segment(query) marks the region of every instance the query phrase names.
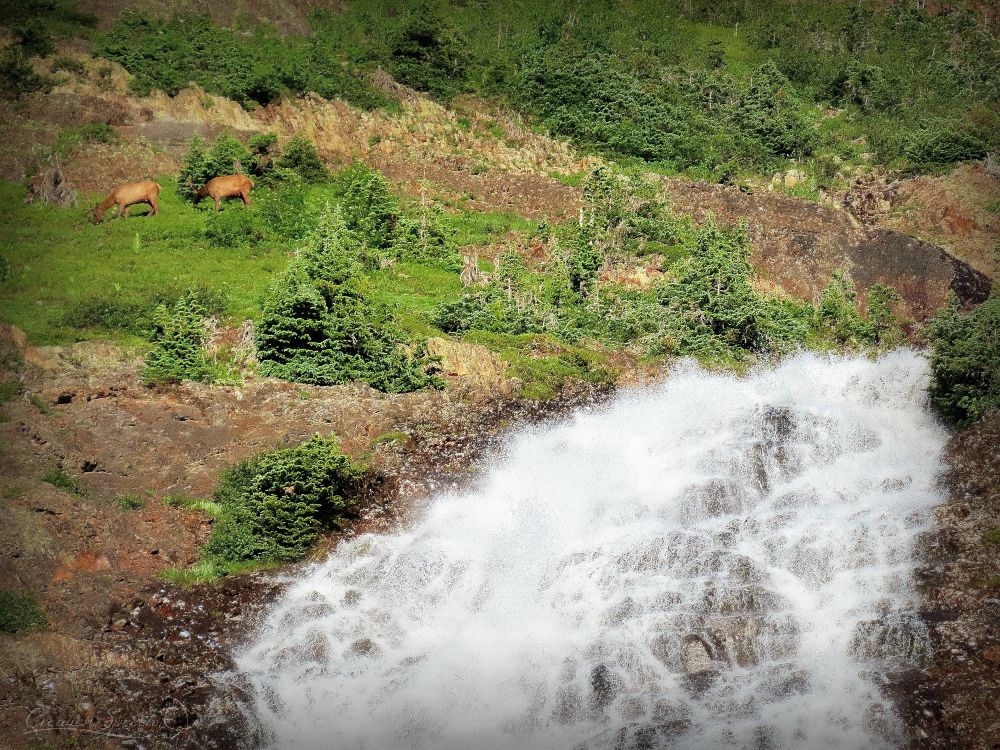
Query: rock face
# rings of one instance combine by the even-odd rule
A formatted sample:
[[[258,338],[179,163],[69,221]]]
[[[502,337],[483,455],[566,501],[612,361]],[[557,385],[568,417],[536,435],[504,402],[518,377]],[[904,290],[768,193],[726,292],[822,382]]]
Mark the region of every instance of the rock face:
[[[935,246],[890,230],[867,231],[842,210],[773,193],[747,195],[736,188],[669,178],[664,183],[674,205],[681,211],[703,220],[711,215],[722,224],[733,225],[746,220],[753,247],[752,262],[763,279],[800,298],[817,299],[835,270],[846,268],[862,292],[876,282],[886,283],[898,288],[903,298],[906,314],[917,320],[924,320],[941,306],[951,290],[964,302],[980,303],[989,295],[990,281],[986,276]]]
[[[953,437],[945,451],[950,468],[945,481],[950,501],[936,510],[937,528],[924,540],[923,565],[918,572],[922,601],[919,616],[928,629],[930,653],[926,668],[906,675],[896,688],[906,722],[912,729],[912,747],[937,750],[945,748],[993,749],[1000,734],[1000,530],[1000,415],[995,414]]]

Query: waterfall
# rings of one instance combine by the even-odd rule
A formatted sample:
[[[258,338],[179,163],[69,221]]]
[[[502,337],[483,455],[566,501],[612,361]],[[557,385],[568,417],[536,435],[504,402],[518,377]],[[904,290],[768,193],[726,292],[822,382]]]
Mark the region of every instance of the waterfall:
[[[801,354],[741,377],[680,365],[662,384],[622,394],[609,404],[511,436],[470,488],[432,498],[413,525],[396,533],[350,538],[293,583],[236,658],[238,673],[253,695],[253,713],[274,748],[540,748],[857,748],[897,746],[904,741],[898,719],[878,686],[894,671],[918,664],[927,650],[926,631],[915,615],[911,576],[915,536],[929,528],[945,434],[925,407],[927,365],[918,353],[901,349],[879,359]]]

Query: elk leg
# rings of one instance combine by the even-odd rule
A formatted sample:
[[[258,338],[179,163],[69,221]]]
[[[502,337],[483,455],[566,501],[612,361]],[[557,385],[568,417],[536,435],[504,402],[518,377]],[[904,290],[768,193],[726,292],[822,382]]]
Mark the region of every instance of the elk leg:
[[[244,190],[240,193],[243,202],[246,207],[250,207],[251,202],[248,191]]]
[[[214,197],[213,195],[213,199],[215,204],[215,211],[218,212],[221,210],[221,199],[218,197]]]
[[[151,198],[148,202],[151,208],[151,212],[149,214],[150,217],[155,216],[158,212],[158,204],[156,198]]]
[[[119,218],[127,218],[130,206],[125,204],[119,204],[118,206]]]

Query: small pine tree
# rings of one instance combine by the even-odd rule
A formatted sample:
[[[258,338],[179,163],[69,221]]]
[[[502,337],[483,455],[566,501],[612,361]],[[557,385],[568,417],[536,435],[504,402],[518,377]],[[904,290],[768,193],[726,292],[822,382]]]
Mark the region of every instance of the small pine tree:
[[[946,418],[961,426],[968,425],[992,411],[1000,408],[1000,291],[994,290],[990,298],[968,313],[963,313],[956,298],[952,297],[932,321],[930,334],[932,379],[929,391],[932,401]]]
[[[279,168],[287,169],[295,172],[305,181],[309,183],[320,183],[329,179],[329,172],[320,157],[314,143],[303,135],[295,135],[284,144],[281,156],[276,163]]]
[[[344,185],[342,201],[345,219],[348,225],[369,247],[380,250],[386,249],[393,243],[400,216],[399,202],[391,192],[387,181],[379,171],[371,169],[360,162],[355,162],[339,174],[340,180]]]
[[[204,381],[209,379],[210,369],[204,346],[204,322],[207,312],[193,293],[188,292],[179,299],[171,310],[161,304],[155,312],[154,346],[146,357],[140,375],[142,382],[148,385],[178,383],[184,380]]]
[[[360,380],[386,392],[403,392],[440,384],[423,347],[406,348],[407,339],[385,307],[362,293],[360,281],[361,267],[352,255],[352,238],[338,209],[327,207],[307,245],[301,249],[287,271],[273,286],[266,300],[258,336],[258,356],[263,374],[298,382],[326,385]]]
[[[399,81],[418,90],[427,92],[444,99],[452,98],[461,88],[465,79],[465,69],[462,52],[462,45],[457,33],[443,18],[429,2],[422,2],[413,11],[394,42],[390,52],[390,73]]]
[[[364,467],[343,454],[334,440],[317,436],[298,446],[265,453],[238,464],[223,476],[216,497],[223,507],[222,517],[215,526],[203,552],[210,558],[223,562],[269,562],[298,560],[306,554],[324,527],[339,526],[354,507],[357,481],[363,476]]]
[[[209,180],[208,173],[207,154],[202,140],[199,135],[195,134],[190,141],[183,165],[178,175],[177,184],[178,193],[184,198],[189,200],[193,199],[198,190]]]

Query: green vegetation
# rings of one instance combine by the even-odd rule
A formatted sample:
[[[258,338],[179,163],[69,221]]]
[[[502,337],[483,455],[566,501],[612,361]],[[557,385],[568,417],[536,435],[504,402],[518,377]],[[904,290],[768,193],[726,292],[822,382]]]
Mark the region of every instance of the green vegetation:
[[[357,484],[363,476],[364,468],[342,453],[334,440],[317,436],[298,446],[264,453],[236,465],[223,476],[215,496],[222,512],[203,551],[204,558],[219,565],[292,561],[304,556],[324,528],[339,527],[352,512]]]
[[[633,349],[644,355],[692,356],[709,363],[746,363],[756,357],[784,353],[798,346],[845,346],[859,348],[891,345],[899,339],[899,325],[890,308],[899,297],[888,287],[872,287],[867,317],[861,313],[851,279],[837,273],[816,308],[808,303],[763,295],[753,289],[749,239],[744,228],[724,229],[709,221],[702,225],[674,215],[652,184],[640,176],[625,177],[598,169],[585,186],[587,220],[581,225],[559,227],[552,237],[551,261],[530,270],[517,252],[506,252],[487,285],[437,307],[433,321],[445,332],[460,334],[472,331],[521,335],[546,333],[569,343],[596,341],[608,347]],[[664,277],[645,291],[598,279],[601,271],[654,254],[662,255],[666,269]]]
[[[83,493],[76,479],[71,476],[60,466],[47,472],[42,476],[42,480],[61,490],[74,495],[82,495]]]
[[[1000,292],[994,291],[988,300],[969,312],[963,312],[954,299],[946,305],[932,322],[930,330],[932,380],[929,391],[932,401],[946,418],[961,426],[969,425],[993,410],[1000,409]]]
[[[403,392],[440,384],[422,346],[418,343],[407,349],[407,337],[393,319],[390,311],[366,294],[362,286],[362,265],[356,259],[362,251],[343,219],[341,211],[328,208],[321,215],[314,233],[287,270],[273,285],[265,302],[257,338],[262,373],[297,382],[325,385],[361,380],[385,392]]]
[[[961,7],[935,16],[904,3],[797,3],[791,8],[786,0],[704,2],[643,0],[622,5],[592,0],[538,4],[515,0],[482,3],[427,1],[352,0],[337,10],[311,14],[312,36],[282,40],[263,27],[244,33],[218,28],[205,18],[176,16],[162,22],[132,13],[98,41],[99,52],[122,63],[134,76],[132,85],[140,93],[156,87],[173,94],[190,81],[251,106],[309,90],[364,106],[385,106],[389,100],[358,72],[380,64],[401,82],[446,101],[463,92],[500,99],[532,116],[538,125],[617,159],[639,159],[663,171],[681,170],[723,181],[774,170],[793,158],[824,183],[839,163],[860,164],[870,155],[877,163],[907,171],[935,170],[960,160],[978,158],[1000,145],[998,113],[1000,41]]]
[[[0,588],[0,633],[12,634],[21,631],[33,630],[45,627],[47,620],[35,596],[30,592]]]
[[[181,297],[170,311],[163,305],[157,309],[152,348],[146,356],[140,375],[143,382],[148,385],[178,383],[184,380],[204,381],[210,378],[210,367],[204,347],[206,309],[199,304],[196,295],[189,294]]]
[[[137,495],[133,494],[126,494],[115,498],[114,502],[121,510],[125,511],[138,510],[145,507],[145,501]]]
[[[377,89],[360,66],[348,63],[340,51],[331,45],[329,35],[320,32],[308,38],[282,38],[272,29],[257,27],[249,35],[216,26],[206,17],[176,15],[161,21],[137,11],[126,11],[117,25],[97,39],[95,53],[122,64],[133,76],[129,86],[140,95],[158,89],[172,95],[193,82],[211,93],[223,95],[251,107],[276,101],[282,97],[312,91],[330,99],[339,98],[366,109],[390,106],[395,102]]]
[[[185,508],[202,512],[214,518],[219,517],[222,512],[222,508],[220,504],[212,500],[200,498],[192,498],[182,494],[165,495],[162,499],[162,504],[173,507]]]

